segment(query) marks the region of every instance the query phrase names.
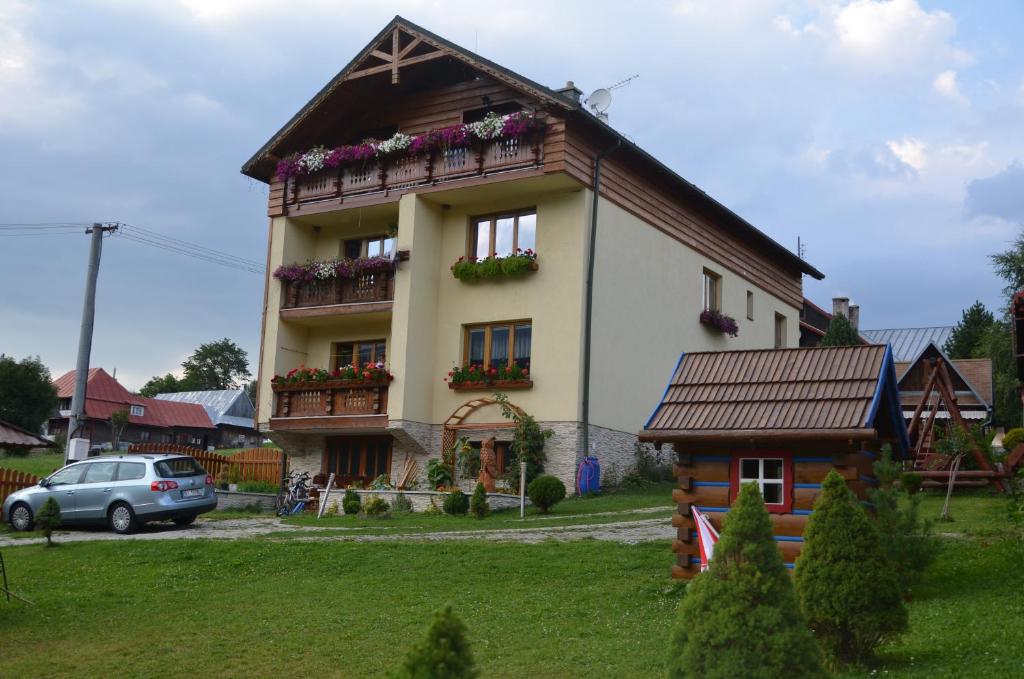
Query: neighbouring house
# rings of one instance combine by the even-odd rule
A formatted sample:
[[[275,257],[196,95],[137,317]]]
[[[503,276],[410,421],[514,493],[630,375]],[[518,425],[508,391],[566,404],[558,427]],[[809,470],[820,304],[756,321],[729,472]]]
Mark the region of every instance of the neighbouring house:
[[[47,448],[54,447],[54,443],[30,431],[0,419],[0,451],[28,451],[34,448]]]
[[[680,351],[797,347],[805,273],[819,279],[823,274],[650,155],[586,109],[575,86],[547,88],[397,16],[243,166],[242,173],[269,185],[269,246],[256,407],[258,428],[288,452],[293,468],[367,481],[388,472],[395,481],[414,465],[420,470],[463,435],[475,443],[494,435],[499,469],[513,430],[491,395],[499,392],[554,433],[546,445],[547,469],[572,488],[577,464],[586,451],[599,457],[605,471],[620,476],[636,463],[637,430],[654,407]]]
[[[861,336],[862,344],[877,343],[883,344],[886,342],[871,342],[859,329],[859,322],[860,310],[859,306],[849,304],[849,298],[836,296],[833,300],[833,312],[829,313],[806,298],[803,299],[800,318],[800,332],[799,347],[813,347],[820,346],[834,316],[838,314],[846,317],[850,322],[852,326]]]
[[[156,399],[173,402],[198,404],[203,407],[218,432],[210,441],[210,445],[220,448],[256,447],[260,445],[262,438],[254,426],[255,408],[251,400],[243,389],[230,390],[193,391],[157,394]]]
[[[691,508],[705,512],[718,530],[742,483],[757,482],[771,517],[774,535],[787,566],[792,567],[802,548],[804,527],[825,476],[834,467],[858,496],[866,501],[868,489],[875,483],[872,466],[883,443],[891,443],[894,457],[904,459],[908,454],[907,434],[901,414],[894,362],[889,347],[876,345],[688,353],[681,356],[663,397],[640,434],[641,441],[672,445],[677,457],[678,488],[672,493],[678,509],[671,519],[678,532],[672,547],[678,558],[672,575],[687,579],[699,572],[700,561]]]
[[[86,422],[83,437],[90,440],[90,448],[94,450],[111,446],[114,436],[111,424],[111,414],[127,409],[129,415],[128,422],[120,438],[120,447],[125,448],[132,443],[172,443],[207,448],[218,433],[202,405],[153,399],[131,393],[102,368],[92,368],[88,372],[85,409]],[[75,383],[75,371],[71,370],[53,382],[58,392],[58,411],[48,422],[47,429],[50,436],[66,435]]]

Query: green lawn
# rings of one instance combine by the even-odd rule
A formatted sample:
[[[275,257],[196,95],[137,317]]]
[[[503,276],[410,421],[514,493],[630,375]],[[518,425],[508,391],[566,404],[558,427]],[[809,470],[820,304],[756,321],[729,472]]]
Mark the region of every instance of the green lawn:
[[[63,454],[46,452],[41,454],[33,454],[24,457],[0,455],[0,468],[7,468],[40,476],[45,476],[51,473],[63,465]]]
[[[482,541],[439,543],[304,543],[255,539],[234,542],[204,541],[68,543],[49,550],[39,545],[3,549],[14,590],[37,602],[35,607],[0,602],[0,650],[5,674],[16,676],[94,675],[106,671],[115,657],[122,676],[149,676],[172,666],[180,674],[377,677],[385,674],[421,634],[433,610],[450,601],[468,626],[470,640],[484,677],[660,677],[679,592],[666,577],[672,558],[666,541],[632,546],[596,541],[528,545]],[[883,649],[877,669],[844,673],[844,677],[968,677],[1024,675],[1020,621],[1024,619],[1024,542],[1018,529],[1007,523],[1004,498],[979,495],[953,497],[953,521],[938,528],[957,535],[945,538],[939,559],[915,590],[909,634]],[[576,515],[603,511],[601,502],[615,507],[629,495],[573,501]],[[421,517],[435,525],[461,526],[462,518]],[[937,515],[943,498],[927,497],[924,513]],[[465,518],[471,528],[492,523],[500,514],[481,522]],[[532,516],[526,526],[542,525],[547,520]]]

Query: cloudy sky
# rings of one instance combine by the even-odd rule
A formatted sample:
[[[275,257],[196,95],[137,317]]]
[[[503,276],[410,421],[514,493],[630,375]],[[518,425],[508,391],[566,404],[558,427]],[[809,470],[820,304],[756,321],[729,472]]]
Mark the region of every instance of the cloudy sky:
[[[638,72],[640,78],[616,92],[610,113],[613,126],[792,250],[801,236],[808,259],[828,276],[805,284],[805,294],[825,307],[836,294],[860,303],[864,328],[951,325],[975,298],[997,306],[1000,286],[986,258],[1014,237],[1024,220],[1024,8],[1018,0],[854,0],[682,0],[675,2],[397,2],[225,0],[0,2],[0,146],[7,155],[0,178],[0,223],[119,221],[262,263],[266,253],[265,187],[238,174],[240,165],[397,13],[542,83],[557,86],[570,79],[587,92]],[[92,360],[135,389],[152,375],[172,371],[201,342],[230,336],[256,358],[262,296],[261,277],[115,237],[105,241]],[[88,237],[55,228],[45,235],[0,229],[0,353],[41,356],[56,375],[74,366]]]

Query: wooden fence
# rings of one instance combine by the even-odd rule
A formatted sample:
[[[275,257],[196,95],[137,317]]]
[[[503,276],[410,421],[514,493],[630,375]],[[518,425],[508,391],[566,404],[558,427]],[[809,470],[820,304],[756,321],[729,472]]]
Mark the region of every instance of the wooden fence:
[[[229,457],[218,453],[176,444],[143,443],[131,445],[129,453],[179,453],[191,456],[197,460],[216,481],[224,472],[230,474],[232,469],[237,469],[240,481],[263,481],[276,484],[280,483],[283,471],[284,455],[280,449],[272,448],[255,448],[242,450]]]
[[[8,495],[18,490],[38,484],[41,477],[26,473],[4,468],[0,468],[0,505],[5,500]]]

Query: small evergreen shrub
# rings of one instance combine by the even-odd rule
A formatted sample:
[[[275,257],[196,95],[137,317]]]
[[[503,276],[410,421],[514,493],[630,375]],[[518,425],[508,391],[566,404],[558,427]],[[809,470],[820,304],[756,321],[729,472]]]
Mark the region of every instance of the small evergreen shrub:
[[[915,474],[900,474],[899,467],[891,460],[891,447],[887,444],[873,467],[879,485],[868,492],[874,507],[873,523],[878,530],[882,550],[905,596],[909,596],[913,586],[920,578],[937,554],[939,543],[931,533],[931,522],[920,520],[919,511],[922,498],[916,492],[922,478]],[[917,486],[911,489],[915,481]]]
[[[414,510],[411,501],[402,493],[398,493],[394,498],[392,502],[392,511],[396,513],[410,513]]]
[[[1007,453],[1011,452],[1019,443],[1024,442],[1024,428],[1012,428],[1006,432],[1003,438],[1002,446]]]
[[[478,676],[473,656],[467,639],[465,626],[452,611],[451,606],[447,606],[436,614],[425,639],[410,650],[398,672],[391,676],[395,679],[472,679]]]
[[[47,547],[53,546],[52,537],[52,532],[60,526],[61,518],[61,510],[59,505],[53,497],[49,497],[44,503],[35,517],[36,529],[42,532],[45,536],[47,540]]]
[[[390,504],[380,496],[374,496],[367,499],[363,506],[363,511],[366,516],[381,518],[387,516],[390,510]]]
[[[558,478],[548,475],[541,475],[532,481],[527,488],[527,494],[533,504],[543,513],[548,513],[553,506],[565,498],[566,494],[565,486]]]
[[[434,497],[430,497],[429,503],[423,513],[429,516],[435,516],[440,515],[444,512],[438,506]]]
[[[479,520],[484,518],[490,513],[490,507],[487,498],[484,483],[478,482],[470,501],[470,510]]]
[[[335,500],[327,507],[323,515],[329,517],[336,517],[339,513],[339,509],[338,502]]]
[[[832,664],[838,666],[871,660],[876,647],[887,638],[907,628],[907,612],[902,601],[899,581],[882,547],[877,530],[842,477],[833,469],[822,483],[822,491],[806,524],[803,549],[796,563],[795,583],[798,596],[810,626]]]
[[[362,503],[359,495],[353,489],[347,489],[343,497],[342,507],[345,514],[350,515],[356,515],[362,510]]]
[[[772,535],[771,522],[756,484],[744,484],[728,515],[708,570],[692,580],[680,605],[671,640],[671,655],[668,662],[670,679],[807,679],[825,676],[820,651],[807,627],[794,593],[792,583]]]
[[[910,472],[905,472],[900,475],[900,485],[907,494],[912,497],[916,495],[920,491],[923,479],[920,475]]]
[[[466,514],[469,508],[469,497],[460,490],[456,489],[446,495],[443,501],[443,510],[445,514],[454,515],[462,515]]]

